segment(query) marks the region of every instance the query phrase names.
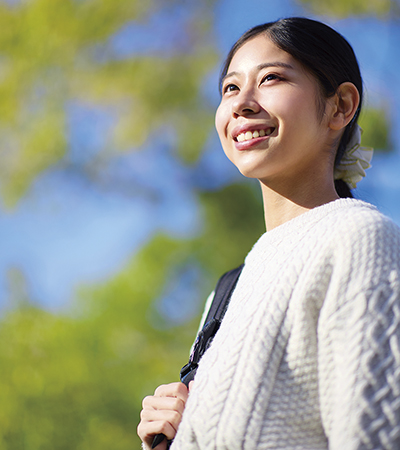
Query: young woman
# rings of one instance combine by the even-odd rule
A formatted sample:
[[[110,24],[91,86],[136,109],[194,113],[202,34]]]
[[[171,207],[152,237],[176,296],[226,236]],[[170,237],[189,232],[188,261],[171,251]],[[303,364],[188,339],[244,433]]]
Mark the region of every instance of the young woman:
[[[358,65],[352,49],[343,37],[322,23],[302,18],[291,18],[255,27],[244,34],[230,51],[221,76],[221,102],[216,114],[216,126],[225,154],[245,176],[258,179],[262,190],[266,230],[248,255],[225,316],[212,344],[201,360],[190,394],[182,382],[163,385],[144,401],[138,432],[146,449],[150,448],[154,435],[161,432],[173,441],[171,449],[302,449],[400,449],[400,230],[371,205],[351,198],[350,189],[363,177],[371,156],[371,150],[360,147],[360,131],[357,121],[361,109],[363,89]],[[168,444],[165,439],[157,448],[164,450]]]

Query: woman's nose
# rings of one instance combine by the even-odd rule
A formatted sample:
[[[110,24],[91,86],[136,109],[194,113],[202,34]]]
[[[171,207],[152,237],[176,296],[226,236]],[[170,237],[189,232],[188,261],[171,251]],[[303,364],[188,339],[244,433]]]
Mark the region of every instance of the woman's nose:
[[[246,115],[257,114],[260,110],[260,106],[254,95],[253,90],[241,90],[238,94],[232,104],[232,113],[234,117]]]

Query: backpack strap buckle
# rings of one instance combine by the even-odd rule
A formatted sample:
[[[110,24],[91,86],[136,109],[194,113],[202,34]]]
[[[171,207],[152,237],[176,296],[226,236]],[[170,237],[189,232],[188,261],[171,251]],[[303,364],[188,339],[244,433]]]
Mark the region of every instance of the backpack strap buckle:
[[[193,378],[197,370],[198,364],[201,358],[205,352],[209,347],[213,338],[218,330],[220,325],[220,321],[214,318],[205,324],[203,328],[199,333],[197,337],[192,351],[188,363],[181,369],[180,374],[181,381],[185,384],[188,385]]]

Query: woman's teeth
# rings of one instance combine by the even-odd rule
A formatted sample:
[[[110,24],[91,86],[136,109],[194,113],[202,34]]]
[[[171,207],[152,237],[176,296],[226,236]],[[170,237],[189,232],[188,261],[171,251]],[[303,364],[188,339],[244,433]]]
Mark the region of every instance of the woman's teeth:
[[[246,141],[260,137],[269,136],[272,132],[273,128],[270,128],[266,130],[257,130],[253,132],[249,131],[242,133],[237,136],[237,141],[240,142]]]

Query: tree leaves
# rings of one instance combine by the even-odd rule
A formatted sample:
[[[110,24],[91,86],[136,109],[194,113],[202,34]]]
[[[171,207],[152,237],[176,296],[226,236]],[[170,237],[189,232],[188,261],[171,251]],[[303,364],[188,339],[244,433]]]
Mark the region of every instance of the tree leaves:
[[[132,21],[143,20],[160,8],[168,6],[163,2],[143,2],[128,0],[87,0],[83,1],[65,0],[33,0],[11,7],[0,5],[0,46],[2,50],[0,62],[0,128],[3,132],[0,137],[0,154],[2,158],[0,192],[6,205],[13,206],[29,188],[34,180],[40,173],[56,164],[66,153],[68,145],[66,104],[70,101],[94,102],[101,106],[111,106],[120,119],[115,128],[112,141],[105,143],[105,152],[125,151],[140,147],[161,124],[172,126],[178,134],[200,136],[191,141],[190,158],[197,158],[205,139],[206,131],[199,135],[197,123],[185,121],[179,122],[180,111],[185,110],[189,115],[205,115],[198,97],[200,85],[205,74],[216,60],[205,36],[207,29],[205,16],[199,26],[185,29],[187,43],[176,55],[134,56],[121,60],[108,44],[114,33]]]
[[[385,112],[387,108],[375,108],[371,107],[363,110],[359,122],[362,129],[363,129],[362,140],[363,145],[369,146],[374,148],[374,150],[381,151],[391,151],[391,144],[389,138],[389,121]]]
[[[392,9],[398,9],[398,5],[395,0],[318,0],[298,0],[307,8],[308,8],[317,14],[327,14],[331,16],[342,17],[347,17],[351,15],[364,15],[384,17],[388,17],[389,13],[393,12]]]

